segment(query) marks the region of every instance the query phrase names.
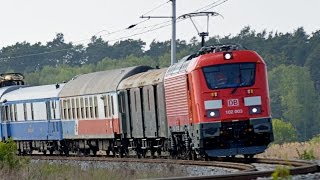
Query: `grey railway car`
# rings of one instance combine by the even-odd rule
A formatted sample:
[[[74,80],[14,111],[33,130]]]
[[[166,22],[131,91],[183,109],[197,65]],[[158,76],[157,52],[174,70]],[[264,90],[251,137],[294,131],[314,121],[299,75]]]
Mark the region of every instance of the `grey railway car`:
[[[150,70],[146,72],[137,74],[133,76],[129,77],[125,79],[120,83],[118,88],[119,92],[120,112],[120,119],[123,123],[127,124],[126,130],[126,134],[127,138],[153,138],[166,137],[168,136],[166,115],[163,83],[163,79],[167,69],[162,69]]]

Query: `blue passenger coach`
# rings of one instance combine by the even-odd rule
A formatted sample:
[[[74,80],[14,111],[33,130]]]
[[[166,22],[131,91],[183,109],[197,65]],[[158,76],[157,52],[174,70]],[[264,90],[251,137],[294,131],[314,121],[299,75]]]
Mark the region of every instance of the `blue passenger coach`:
[[[10,92],[3,94],[0,99],[1,105],[2,133],[3,140],[11,138],[17,142],[19,149],[24,152],[26,151],[39,150],[43,152],[47,150],[52,151],[55,144],[62,139],[62,132],[59,101],[58,94],[61,90],[64,84],[55,84],[51,85],[37,86],[31,87],[19,88]],[[13,86],[12,88],[17,86]]]

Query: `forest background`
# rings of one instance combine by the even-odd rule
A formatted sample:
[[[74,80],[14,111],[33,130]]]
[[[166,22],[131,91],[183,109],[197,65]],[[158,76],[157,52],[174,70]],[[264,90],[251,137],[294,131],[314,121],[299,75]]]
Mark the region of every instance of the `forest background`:
[[[237,35],[233,36],[229,35],[223,37],[217,36],[209,38],[206,43],[208,45],[218,44],[237,43],[248,49],[256,50],[263,58],[267,64],[268,68],[269,85],[275,136],[276,143],[281,143],[295,141],[305,141],[314,137],[320,134],[320,30],[316,31],[308,35],[302,27],[295,30],[291,33],[265,32],[267,31],[257,32],[249,27],[244,27]],[[0,72],[19,72],[25,75],[27,84],[32,85],[41,85],[65,82],[80,74],[117,68],[141,65],[150,65],[154,67],[168,67],[170,64],[170,41],[161,42],[154,40],[150,45],[149,49],[145,50],[146,43],[141,40],[128,39],[111,44],[99,37],[93,36],[90,43],[86,44],[75,45],[71,42],[65,42],[63,33],[57,33],[55,38],[45,44],[39,43],[31,44],[27,42],[19,42],[13,45],[1,48],[0,53]],[[200,48],[200,43],[195,36],[188,43],[184,40],[177,40],[177,55],[178,59],[190,54],[196,53]]]

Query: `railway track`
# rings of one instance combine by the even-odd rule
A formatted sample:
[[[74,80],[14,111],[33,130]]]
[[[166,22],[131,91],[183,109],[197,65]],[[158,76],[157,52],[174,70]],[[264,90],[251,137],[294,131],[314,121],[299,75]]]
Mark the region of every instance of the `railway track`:
[[[246,164],[235,162],[211,161],[201,161],[183,160],[161,159],[148,159],[122,158],[117,158],[95,157],[83,157],[79,156],[75,157],[68,156],[45,156],[33,155],[29,158],[36,160],[49,160],[47,161],[53,160],[74,161],[86,161],[115,162],[142,163],[156,163],[169,164],[186,165],[205,166],[218,167],[225,168],[234,169],[238,170],[242,172],[247,172],[254,171],[256,170],[254,166],[249,164]]]
[[[263,159],[259,158],[249,159],[235,158],[237,159],[233,159],[233,162],[240,163],[249,164],[256,163],[265,164],[282,165],[287,166],[289,167],[290,175],[296,175],[312,173],[320,172],[320,168],[318,165],[308,161],[294,160],[271,159]],[[274,171],[275,170],[268,170],[266,171],[252,171],[246,172],[242,171],[240,172],[223,175],[202,176],[194,177],[185,177],[163,178],[159,178],[156,180],[178,180],[182,179],[191,180],[205,179],[224,180],[242,180],[255,179],[261,177],[270,177]]]
[[[255,179],[259,177],[270,177],[274,170],[260,171],[257,170],[253,163],[265,164],[280,165],[288,166],[290,171],[290,175],[295,175],[313,173],[320,172],[320,167],[312,162],[307,161],[293,160],[271,159],[266,159],[256,158],[250,159],[238,158],[230,159],[226,158],[222,158],[216,159],[212,161],[201,161],[183,160],[161,159],[145,159],[123,158],[117,158],[95,157],[84,157],[48,156],[44,156],[34,155],[29,157],[34,160],[43,160],[48,161],[52,160],[67,161],[75,161],[98,162],[116,162],[139,163],[145,163],[170,164],[185,165],[206,166],[224,168],[235,169],[239,172],[222,175],[218,175],[202,176],[192,177],[188,176],[182,177],[162,178],[158,178],[158,180],[166,180],[173,179],[177,180],[184,179],[190,180],[205,179],[216,179],[220,180],[239,179]]]

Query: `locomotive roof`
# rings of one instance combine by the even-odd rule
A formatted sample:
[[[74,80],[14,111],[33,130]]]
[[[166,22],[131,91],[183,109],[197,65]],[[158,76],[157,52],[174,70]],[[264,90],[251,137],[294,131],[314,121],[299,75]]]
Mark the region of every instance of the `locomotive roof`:
[[[12,91],[5,94],[1,97],[0,101],[3,102],[4,100],[9,101],[25,100],[36,99],[53,98],[58,97],[58,93],[60,92],[64,85],[65,84],[59,84],[59,86],[57,89],[56,84],[52,84],[50,85],[36,86],[20,88]]]
[[[171,76],[176,74],[185,73],[186,70],[188,66],[194,55],[189,55],[185,57],[180,60],[176,63],[172,65],[168,68],[168,70],[166,74],[166,76]]]
[[[164,81],[163,80],[164,76],[167,70],[167,68],[162,68],[164,69],[158,69],[150,70],[146,72],[140,73],[129,77],[123,80],[119,85],[118,89],[126,89],[131,88],[157,84]]]
[[[110,70],[85,74],[78,76],[66,83],[66,84],[62,90],[59,95],[59,97],[69,97],[82,95],[95,94],[109,92],[116,91],[117,88],[121,80],[132,75],[136,74],[140,72],[144,72],[150,69],[151,69],[151,67],[145,66],[134,66],[136,67],[132,67]]]

